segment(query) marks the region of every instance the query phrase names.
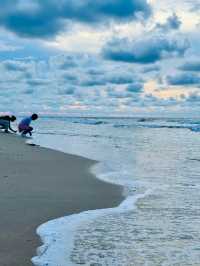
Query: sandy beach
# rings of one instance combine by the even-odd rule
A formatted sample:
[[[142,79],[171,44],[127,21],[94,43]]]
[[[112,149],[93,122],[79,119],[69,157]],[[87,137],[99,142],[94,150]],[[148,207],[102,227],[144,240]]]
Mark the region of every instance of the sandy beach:
[[[103,182],[94,177],[88,170],[95,162],[78,156],[70,155],[52,150],[35,146],[26,145],[23,139],[17,136],[0,133],[0,175],[0,227],[1,231],[0,238],[0,266],[27,266],[32,265],[31,259],[36,253],[36,248],[41,244],[39,238],[36,234],[36,228],[41,224],[52,219],[87,210],[117,206],[122,200],[122,188],[114,185]]]

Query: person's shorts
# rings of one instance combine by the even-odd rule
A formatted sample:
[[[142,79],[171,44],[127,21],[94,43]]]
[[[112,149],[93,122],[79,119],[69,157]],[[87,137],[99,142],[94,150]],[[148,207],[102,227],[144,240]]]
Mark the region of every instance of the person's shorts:
[[[0,119],[0,127],[5,128],[3,129],[8,129],[9,127],[9,121],[2,119]]]
[[[30,130],[31,127],[26,125],[19,125],[18,128],[19,132],[24,132],[22,131]]]
[[[27,131],[31,131],[34,129],[32,127],[25,125],[20,125],[19,124],[18,129],[20,133],[25,131],[29,132]]]

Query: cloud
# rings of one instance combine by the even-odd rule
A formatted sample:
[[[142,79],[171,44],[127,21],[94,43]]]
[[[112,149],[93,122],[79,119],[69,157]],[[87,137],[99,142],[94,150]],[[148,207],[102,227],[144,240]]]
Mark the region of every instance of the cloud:
[[[123,64],[109,63],[97,55],[93,55],[87,54],[81,55],[77,53],[69,55],[53,56],[48,60],[28,58],[17,60],[5,60],[1,62],[0,67],[1,72],[0,85],[2,90],[9,91],[8,95],[14,95],[13,101],[8,104],[3,103],[6,110],[12,107],[15,112],[29,110],[30,106],[36,110],[54,110],[58,111],[62,106],[71,106],[76,110],[79,106],[91,109],[99,108],[103,110],[112,108],[111,105],[117,108],[121,100],[125,103],[128,98],[136,101],[140,97],[133,94],[139,94],[142,89],[142,80],[133,67],[128,65],[124,68]],[[2,97],[7,97],[5,92]],[[133,85],[128,89],[128,85]],[[70,66],[72,62],[73,67]]]
[[[37,87],[46,86],[50,83],[48,81],[41,79],[30,79],[26,81],[27,84],[32,87]]]
[[[66,86],[68,87],[60,88],[58,90],[58,94],[61,95],[73,95],[75,93],[76,89],[76,87],[72,86]]]
[[[32,88],[28,88],[24,90],[23,93],[29,95],[33,94],[35,90]]]
[[[1,110],[28,111],[30,107],[36,111],[43,111],[52,112],[62,110],[65,112],[71,108],[75,111],[80,109],[93,111],[97,110],[109,112],[122,108],[122,110],[131,110],[137,107],[139,111],[143,108],[158,108],[155,110],[166,109],[180,105],[180,101],[175,96],[167,99],[161,99],[155,91],[144,89],[144,82],[146,82],[149,76],[149,71],[157,71],[157,67],[162,66],[161,64],[139,66],[103,60],[97,55],[86,54],[82,55],[72,53],[59,56],[53,56],[48,61],[40,60],[33,60],[33,58],[21,60],[8,60],[2,61],[0,65],[1,75],[0,82],[2,102]],[[198,104],[198,93],[191,94],[189,99],[188,95],[190,91],[188,88],[185,98],[181,98],[181,104],[189,106]],[[73,67],[68,66],[68,62],[73,64]],[[196,89],[192,88],[191,92]],[[66,67],[62,66],[66,63]],[[143,71],[144,68],[147,72]]]
[[[125,85],[130,84],[130,89],[132,84],[132,86],[135,86],[135,90],[136,90],[141,86],[143,86],[139,82],[141,82],[141,80],[139,80],[139,78],[134,75],[130,76],[128,75],[124,75],[123,77],[123,74],[119,72],[116,72],[115,74],[116,76],[112,75],[114,76],[109,75],[107,76],[105,72],[104,76],[99,76],[94,78],[88,77],[87,78],[82,80],[79,84],[80,87],[102,87],[102,86],[105,87],[110,86],[119,87]],[[136,82],[137,82],[138,80],[138,83],[133,83]],[[130,90],[131,92],[131,89]]]
[[[168,17],[167,21],[165,23],[161,24],[162,23],[157,23],[155,29],[157,29],[163,31],[164,31],[177,30],[179,29],[182,23],[178,16],[174,13],[172,16]]]
[[[139,80],[139,77],[137,76],[132,72],[130,73],[127,68],[126,72],[123,69],[119,68],[120,69],[106,68],[103,73],[102,70],[99,70],[94,68],[93,71],[86,71],[85,73],[79,74],[80,78],[82,79],[79,83],[80,86],[90,87],[95,86],[116,85],[121,85],[130,84],[134,82],[135,81]]]
[[[184,93],[181,98],[182,102],[181,100],[181,105],[182,107],[186,106],[190,108],[190,111],[192,111],[192,109],[196,109],[198,112],[199,107],[200,97],[200,93],[197,91],[195,91],[186,95]]]
[[[191,102],[192,104],[197,103],[199,103],[200,101],[200,94],[199,94],[195,92],[190,94],[188,95],[190,96],[186,97],[186,102]]]
[[[168,84],[177,86],[186,85],[184,86],[195,85],[200,85],[200,78],[197,74],[191,73],[181,73],[176,75],[170,76],[172,75],[167,76],[167,80]]]
[[[164,108],[172,106],[176,106],[179,102],[179,100],[173,97],[170,97],[165,99],[157,97],[151,94],[146,94],[144,98],[143,99],[145,105],[148,106],[163,108],[164,106]]]
[[[104,24],[111,21],[126,21],[139,18],[140,17],[146,18],[150,16],[151,11],[150,6],[147,2],[147,0],[96,0],[64,0],[60,1],[52,0],[34,0],[36,1],[28,0],[27,1],[21,0],[3,0],[1,3],[0,26],[20,36],[34,38],[46,38],[53,37],[66,28],[66,22],[76,22],[85,23],[91,25],[95,23]]]
[[[21,49],[21,48],[20,46],[16,46],[4,41],[0,40],[0,50],[1,54],[3,52],[11,52]]]
[[[192,12],[196,12],[200,11],[200,5],[199,0],[191,0],[191,3],[190,4],[192,5],[191,10]]]
[[[193,72],[198,71],[196,72],[200,71],[200,61],[187,61],[189,62],[185,62],[182,66],[179,67],[180,70],[187,71],[195,71]]]
[[[107,99],[119,99],[130,98],[134,95],[125,90],[116,90],[113,88],[109,88],[107,91]]]
[[[145,64],[154,63],[164,58],[172,57],[177,56],[183,56],[185,52],[189,47],[189,43],[186,39],[182,39],[168,38],[164,36],[159,36],[155,35],[157,36],[144,37],[138,40],[130,40],[126,38],[119,39],[115,38],[108,42],[104,47],[102,51],[103,57],[110,60],[116,61],[120,61],[124,62]]]
[[[65,80],[63,81],[67,82],[71,84],[75,84],[74,85],[78,84],[79,80],[78,82],[78,75],[74,74],[76,73],[71,72],[67,72],[65,73],[61,76],[62,80]]]
[[[104,100],[115,99],[119,99],[125,100],[125,98],[128,102],[132,101],[131,102],[135,101],[134,102],[138,101],[139,104],[140,98],[140,94],[143,90],[143,84],[141,83],[133,83],[125,87],[116,88],[113,86],[107,88],[106,90],[107,94],[107,98]],[[125,102],[124,103],[125,105]]]
[[[81,55],[75,53],[70,55],[60,56],[55,56],[50,59],[50,70],[56,78],[60,83],[73,85],[81,87],[97,87],[109,85],[114,85],[118,86],[128,84],[135,82],[141,82],[141,80],[138,76],[138,74],[134,73],[133,68],[128,66],[125,68],[119,65],[116,66],[114,63],[108,64],[108,62],[101,59],[101,57],[89,54]],[[72,63],[73,67],[70,67]]]
[[[88,69],[87,72],[87,74],[93,77],[103,75],[104,73],[104,71],[103,70],[95,69]]]
[[[128,92],[134,92],[135,93],[142,92],[143,88],[143,84],[141,83],[133,83],[129,85],[128,85],[126,89]]]
[[[107,80],[108,83],[115,84],[119,84],[117,85],[124,84],[128,84],[133,82],[134,80],[134,75],[132,74],[126,73],[114,72],[110,75],[108,75]]]
[[[82,86],[90,87],[97,86],[102,86],[106,85],[107,81],[106,83],[106,80],[102,79],[85,79],[87,80],[83,80],[80,84]]]
[[[161,70],[161,67],[157,65],[150,65],[152,66],[147,66],[143,68],[142,72],[145,73],[153,72],[157,72]]]
[[[69,53],[64,53],[66,54],[60,55],[51,56],[49,60],[51,68],[57,68],[63,70],[67,70],[73,68],[78,67],[80,63],[80,60],[82,60],[83,55],[77,55]]]
[[[20,71],[20,72],[28,70],[27,69],[26,63],[25,65],[23,62],[18,61],[8,60],[9,61],[5,61],[3,64],[4,68],[9,71]]]

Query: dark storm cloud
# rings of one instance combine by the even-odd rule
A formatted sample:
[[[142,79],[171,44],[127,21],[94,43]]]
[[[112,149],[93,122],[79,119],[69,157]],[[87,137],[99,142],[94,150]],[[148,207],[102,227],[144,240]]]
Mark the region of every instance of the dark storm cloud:
[[[60,1],[54,0],[29,0],[25,1],[15,0],[3,0],[0,4],[1,13],[0,14],[0,25],[8,30],[13,32],[20,36],[34,38],[46,38],[54,36],[65,28],[67,21],[75,21],[88,24],[101,23],[106,23],[113,20],[118,21],[125,21],[133,19],[138,19],[138,15],[142,15],[143,18],[148,18],[151,12],[150,7],[146,0],[95,0],[64,0]]]
[[[164,58],[175,56],[183,56],[185,52],[189,47],[189,44],[187,40],[172,39],[164,36],[152,36],[133,41],[131,41],[125,38],[121,39],[115,38],[106,44],[102,51],[104,58],[115,61],[120,61],[124,62],[145,64],[154,63]]]
[[[191,85],[200,85],[200,76],[196,75],[198,74],[190,73],[182,73],[172,76],[167,76],[167,80],[168,84],[177,86],[180,85],[190,86]]]
[[[189,61],[185,63],[181,66],[178,68],[184,71],[195,71],[193,72],[197,71],[196,72],[200,71],[200,61]]]

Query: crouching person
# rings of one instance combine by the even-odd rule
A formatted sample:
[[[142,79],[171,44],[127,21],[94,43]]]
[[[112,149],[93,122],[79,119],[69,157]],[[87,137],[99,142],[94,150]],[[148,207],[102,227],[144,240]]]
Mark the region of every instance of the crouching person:
[[[31,122],[37,119],[38,119],[38,115],[37,114],[33,114],[29,117],[25,117],[27,118],[22,119],[18,126],[18,128],[19,132],[23,135],[21,136],[26,136],[26,135],[28,132],[31,137],[32,135],[32,133],[33,127],[30,126]]]
[[[5,130],[6,133],[9,133],[9,130],[14,133],[18,132],[17,131],[12,129],[11,126],[11,122],[13,122],[17,119],[16,118],[15,116],[10,116],[6,115],[4,116],[0,116],[0,128]]]

